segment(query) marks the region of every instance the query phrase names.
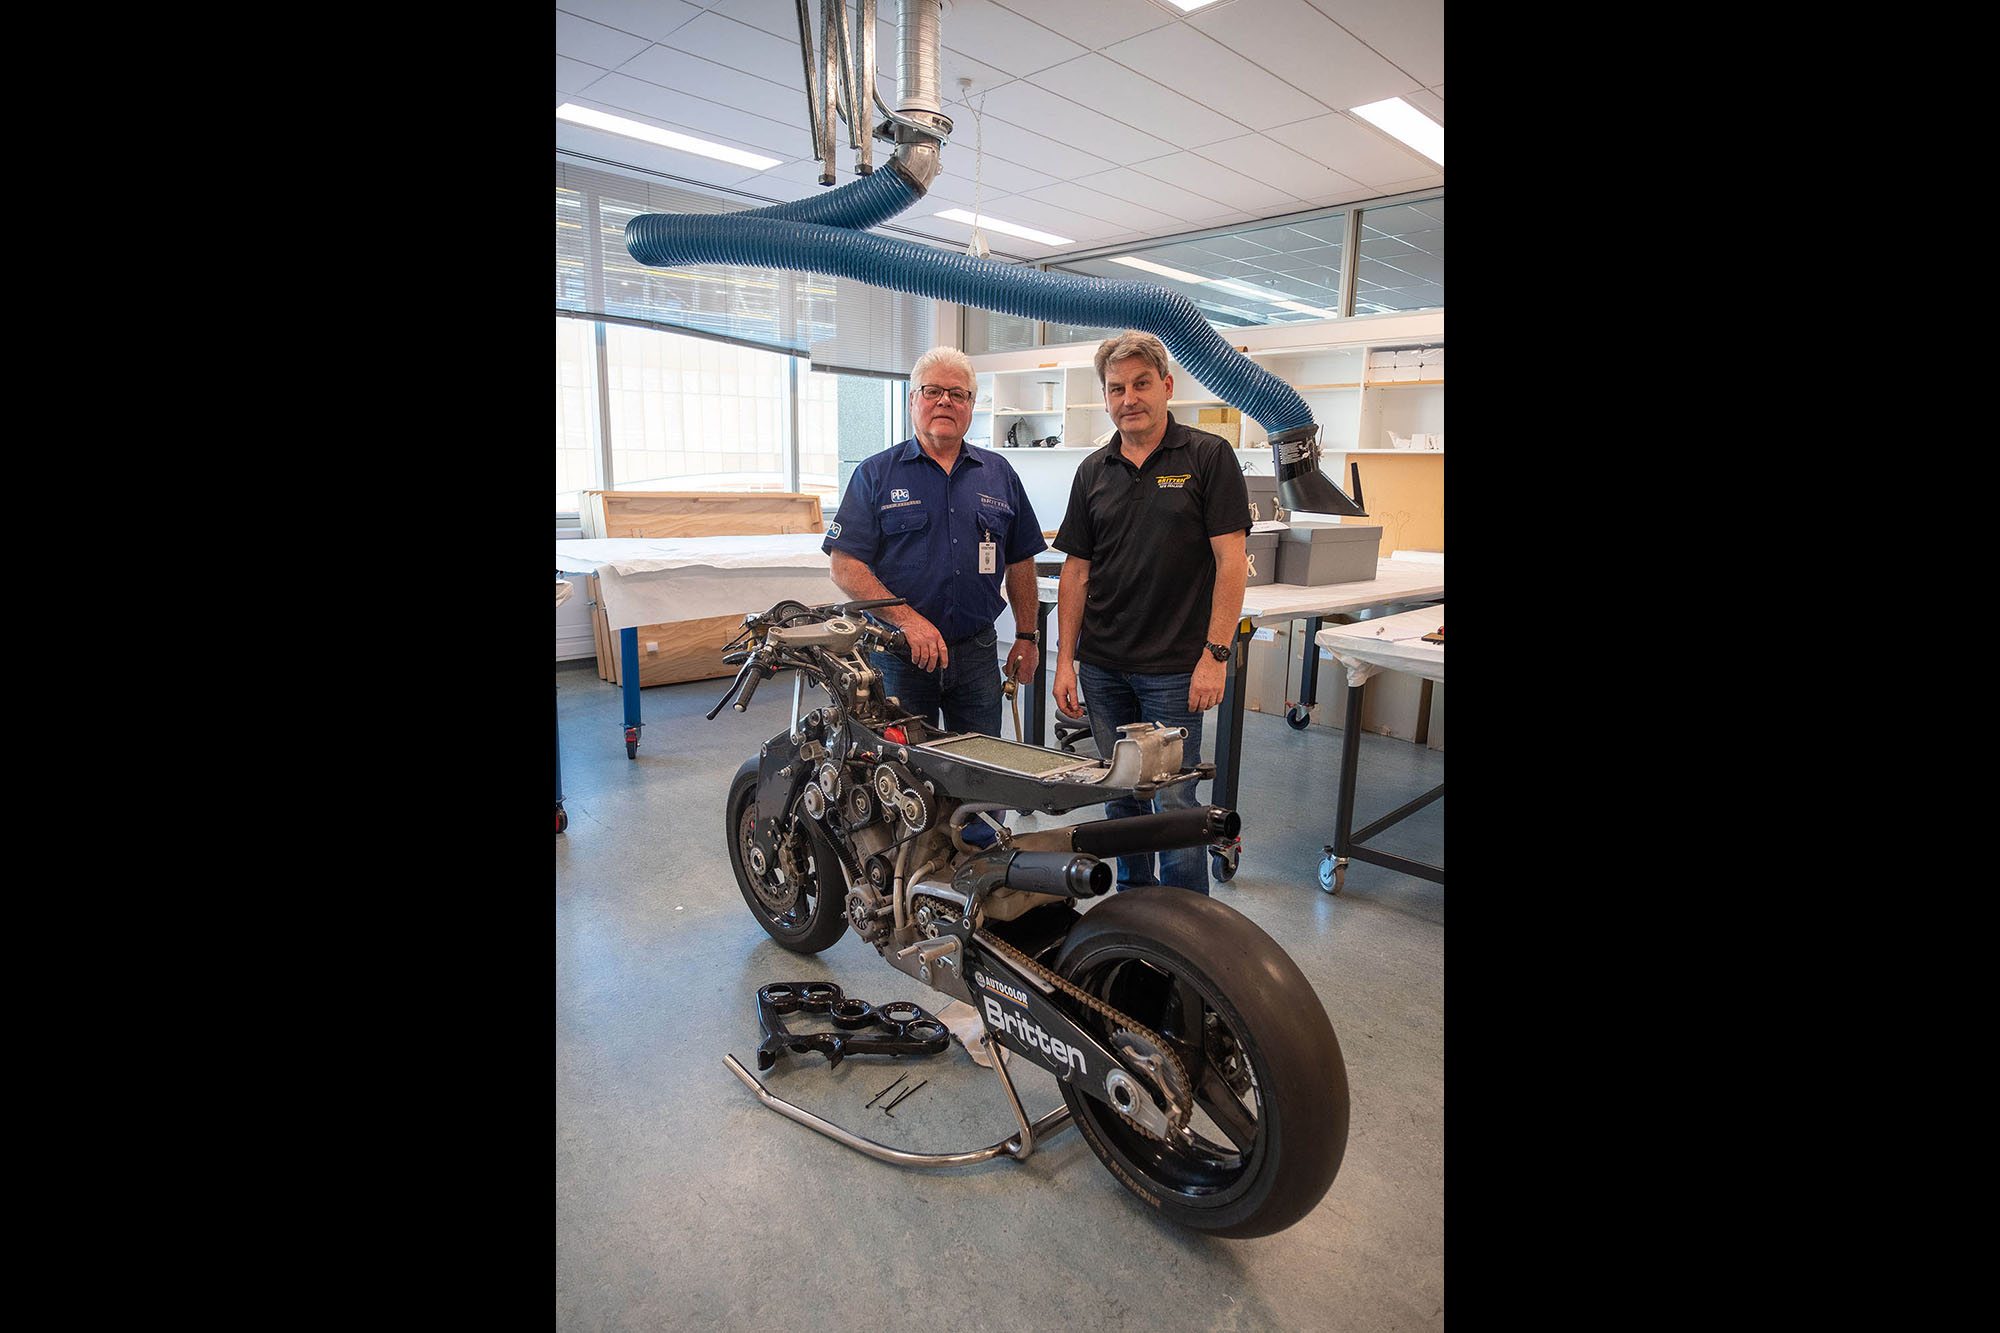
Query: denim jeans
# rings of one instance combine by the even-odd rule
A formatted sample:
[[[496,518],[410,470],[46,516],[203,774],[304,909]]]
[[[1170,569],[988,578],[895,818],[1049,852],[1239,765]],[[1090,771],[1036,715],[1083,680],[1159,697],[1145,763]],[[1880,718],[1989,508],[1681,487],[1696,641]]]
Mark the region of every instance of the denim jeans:
[[[995,631],[991,626],[973,636],[946,645],[948,664],[939,671],[927,671],[894,654],[879,652],[872,654],[872,664],[882,672],[884,693],[897,698],[903,710],[938,726],[941,709],[946,732],[976,732],[998,736],[1002,718],[1002,684]]]
[[[1002,683],[995,630],[991,626],[968,638],[946,644],[948,663],[939,671],[927,671],[894,654],[879,652],[872,655],[873,665],[882,672],[884,693],[897,699],[905,713],[915,714],[936,727],[941,709],[945,732],[975,732],[999,736],[1002,717]],[[963,834],[967,842],[980,846],[990,844],[996,836],[984,821],[976,817],[968,823]]]
[[[1108,760],[1118,735],[1117,726],[1142,721],[1188,728],[1183,744],[1183,768],[1200,760],[1203,716],[1187,707],[1191,673],[1145,674],[1111,671],[1086,662],[1077,662],[1077,677],[1099,756]],[[1118,888],[1160,884],[1183,887],[1205,895],[1209,893],[1207,848],[1198,846],[1118,857]],[[1147,800],[1123,798],[1106,803],[1106,817],[1115,818],[1197,806],[1194,781]]]

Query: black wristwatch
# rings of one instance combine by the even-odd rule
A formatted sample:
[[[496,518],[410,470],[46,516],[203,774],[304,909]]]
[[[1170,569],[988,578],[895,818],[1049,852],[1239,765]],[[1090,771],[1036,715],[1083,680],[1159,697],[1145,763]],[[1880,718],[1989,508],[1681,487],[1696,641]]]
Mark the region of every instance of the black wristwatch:
[[[1231,645],[1212,643],[1205,643],[1204,648],[1217,662],[1226,662],[1231,658],[1232,650]]]
[[[1024,640],[1039,644],[1039,632],[1017,632],[1016,636],[1017,640]]]

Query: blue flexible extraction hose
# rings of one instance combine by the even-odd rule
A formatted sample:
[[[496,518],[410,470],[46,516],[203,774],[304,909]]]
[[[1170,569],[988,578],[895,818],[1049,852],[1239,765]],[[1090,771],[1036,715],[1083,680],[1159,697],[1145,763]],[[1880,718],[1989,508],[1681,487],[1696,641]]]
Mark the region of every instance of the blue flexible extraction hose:
[[[1187,298],[1156,284],[1053,273],[870,234],[865,230],[906,209],[924,193],[892,165],[836,190],[765,208],[726,214],[644,214],[630,220],[625,230],[625,247],[637,262],[652,267],[709,264],[779,268],[843,277],[890,289],[1016,316],[1083,326],[1133,328],[1153,333],[1196,379],[1267,430],[1282,493],[1290,508],[1361,515],[1358,493],[1351,500],[1318,471],[1317,430],[1309,407],[1295,389],[1227,344]]]

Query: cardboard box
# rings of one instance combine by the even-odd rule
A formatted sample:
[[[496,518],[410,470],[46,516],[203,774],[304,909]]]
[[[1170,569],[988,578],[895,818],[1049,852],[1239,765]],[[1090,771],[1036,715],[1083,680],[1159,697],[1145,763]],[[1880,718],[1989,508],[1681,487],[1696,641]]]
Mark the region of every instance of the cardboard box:
[[[1361,524],[1309,522],[1292,524],[1280,534],[1278,582],[1308,586],[1369,580],[1375,577],[1382,531],[1380,524]]]
[[[1261,533],[1251,532],[1246,539],[1246,553],[1249,563],[1247,586],[1277,582],[1278,549],[1280,534],[1274,531]]]

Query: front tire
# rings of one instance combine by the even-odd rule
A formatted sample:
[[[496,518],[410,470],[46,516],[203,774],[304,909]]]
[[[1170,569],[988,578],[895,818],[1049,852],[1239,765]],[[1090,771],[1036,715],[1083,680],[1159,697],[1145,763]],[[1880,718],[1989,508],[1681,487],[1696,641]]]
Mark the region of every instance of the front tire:
[[[1108,1105],[1064,1081],[1060,1090],[1090,1148],[1123,1184],[1175,1223],[1227,1238],[1264,1236],[1293,1225],[1316,1207],[1336,1177],[1346,1146],[1350,1104],[1344,1062],[1336,1035],[1309,982],[1275,941],[1242,914],[1209,897],[1170,887],[1135,888],[1092,907],[1070,933],[1055,963],[1056,972],[1157,1033],[1172,1046],[1188,1078],[1195,1108],[1183,1133],[1165,1144],[1129,1124]],[[1113,1045],[1108,1021],[1093,1013],[1085,1021],[1098,1041]]]
[[[795,883],[780,867],[767,865],[761,874],[752,867],[753,832],[759,813],[756,802],[758,763],[752,760],[743,765],[729,789],[726,812],[731,864],[741,893],[753,916],[770,936],[787,949],[800,954],[817,954],[837,942],[847,929],[844,888],[824,889],[821,880],[841,881],[837,867],[825,874],[817,865],[812,839],[802,836],[795,841],[794,860],[803,871]]]

